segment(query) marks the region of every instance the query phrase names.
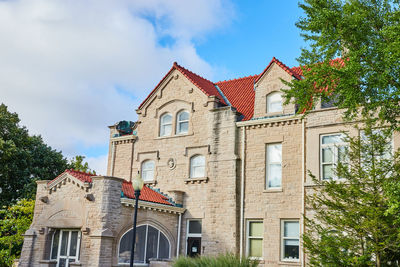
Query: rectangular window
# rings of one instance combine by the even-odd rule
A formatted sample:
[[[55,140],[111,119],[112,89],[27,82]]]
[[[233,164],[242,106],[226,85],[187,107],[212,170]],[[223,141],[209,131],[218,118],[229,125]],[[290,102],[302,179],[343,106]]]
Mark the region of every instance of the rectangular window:
[[[57,229],[54,233],[52,239],[52,243],[50,255],[51,259],[55,259],[58,263],[57,266],[64,266],[68,267],[69,263],[73,262],[78,261],[79,257],[79,250],[81,235],[81,231],[75,230]]]
[[[247,256],[250,257],[258,258],[262,258],[263,246],[263,232],[264,234],[263,226],[263,222],[261,221],[248,221],[247,234]]]
[[[187,221],[187,255],[191,257],[193,257],[201,255],[201,245],[202,227],[201,220],[194,220],[192,219]]]
[[[325,135],[321,136],[320,145],[320,162],[321,178],[322,180],[333,179],[338,179],[334,172],[335,166],[340,162],[344,163],[347,161],[344,156],[348,147],[347,143],[344,140],[344,134],[331,134],[329,135]]]
[[[299,221],[297,220],[284,220],[281,224],[281,237],[282,235],[281,242],[281,259],[285,261],[299,261],[299,247],[300,239],[299,230],[300,232],[299,225]]]
[[[282,146],[281,142],[276,144],[268,144],[266,148],[266,187],[269,188],[281,188],[282,184]]]
[[[377,137],[386,138],[385,142],[386,142],[384,149],[383,148],[384,152],[382,154],[378,149],[376,154],[374,153],[377,160],[384,159],[390,159],[391,157],[391,153],[393,150],[393,138],[394,137],[385,135],[385,133],[380,129],[375,129],[373,130],[372,131],[372,135],[374,135]],[[371,144],[371,142],[370,137],[366,136],[365,132],[361,130],[360,134],[361,138],[365,143],[370,144]]]

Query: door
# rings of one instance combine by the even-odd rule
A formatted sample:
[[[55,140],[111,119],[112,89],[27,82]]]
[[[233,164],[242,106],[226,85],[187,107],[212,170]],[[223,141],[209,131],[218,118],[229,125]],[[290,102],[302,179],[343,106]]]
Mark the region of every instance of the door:
[[[57,259],[57,267],[68,267],[69,263],[73,262],[78,261],[79,255],[79,250],[81,234],[79,230],[57,230],[54,235],[53,238],[52,252],[51,253],[53,258]]]
[[[187,247],[187,255],[191,257],[193,257],[197,256],[201,254],[201,237],[188,237],[187,242],[188,242]]]

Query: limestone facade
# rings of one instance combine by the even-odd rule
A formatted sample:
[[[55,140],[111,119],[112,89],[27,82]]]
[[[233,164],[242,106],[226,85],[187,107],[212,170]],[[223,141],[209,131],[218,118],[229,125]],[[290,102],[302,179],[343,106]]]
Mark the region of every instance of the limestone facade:
[[[144,181],[151,190],[164,193],[169,204],[163,204],[139,200],[138,225],[150,225],[165,235],[170,245],[169,258],[190,254],[213,255],[228,252],[244,255],[257,254],[261,266],[305,266],[305,261],[300,238],[303,231],[304,197],[312,183],[306,175],[306,169],[320,175],[320,139],[322,134],[337,133],[349,126],[342,123],[340,111],[334,108],[317,108],[305,119],[295,113],[295,105],[289,104],[273,112],[268,111],[268,97],[286,87],[280,79],[288,81],[300,76],[295,72],[274,58],[262,74],[254,76],[254,84],[246,91],[240,87],[223,88],[183,68],[175,63],[169,72],[136,110],[138,117],[132,134],[124,135],[117,129],[117,124],[110,126],[110,137],[107,176],[93,177],[90,183],[82,183],[70,176],[51,187],[48,181],[39,181],[34,218],[31,228],[26,234],[19,266],[60,266],[59,262],[50,259],[52,236],[57,229],[78,229],[81,234],[79,260],[69,266],[119,266],[120,242],[125,233],[132,227],[133,199],[124,195],[123,184],[131,182],[138,171],[143,175],[147,171],[144,166],[147,161],[152,163],[151,179]],[[200,166],[202,176],[192,175],[195,155],[204,158],[204,166]],[[179,114],[183,111],[188,112],[187,128],[181,133]],[[280,161],[272,163],[268,152],[272,146],[280,151]],[[169,261],[153,259],[148,262],[149,266],[169,266]],[[252,108],[252,119],[242,120],[243,108]],[[201,230],[193,233],[188,230],[191,222],[201,223]],[[162,117],[169,113],[170,119],[162,131]],[[394,144],[398,146],[400,139],[396,135]],[[247,105],[232,105],[241,101]],[[227,90],[234,90],[234,98]],[[240,85],[241,78],[234,82]],[[257,228],[258,234],[251,233]]]

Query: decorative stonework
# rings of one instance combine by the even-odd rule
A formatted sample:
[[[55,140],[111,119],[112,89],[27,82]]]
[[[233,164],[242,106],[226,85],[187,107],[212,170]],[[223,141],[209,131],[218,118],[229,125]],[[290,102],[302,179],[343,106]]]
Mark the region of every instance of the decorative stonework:
[[[176,160],[173,158],[169,158],[167,162],[167,164],[170,170],[171,170],[175,169],[176,165]]]

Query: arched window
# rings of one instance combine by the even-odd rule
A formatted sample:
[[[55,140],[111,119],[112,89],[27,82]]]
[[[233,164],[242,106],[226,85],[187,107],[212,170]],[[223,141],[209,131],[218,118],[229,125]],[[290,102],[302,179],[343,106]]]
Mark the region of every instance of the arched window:
[[[167,136],[171,134],[172,130],[172,115],[167,113],[167,114],[162,115],[160,119],[160,136]]]
[[[177,134],[181,134],[188,133],[189,123],[189,112],[184,110],[184,111],[179,112],[177,115],[177,119],[176,132]]]
[[[159,230],[149,225],[141,225],[136,228],[135,252],[134,257],[134,263],[142,264],[149,263],[149,258],[166,259],[170,259],[170,243],[166,236]],[[128,263],[129,265],[131,252],[132,244],[132,237],[133,233],[132,229],[123,235],[120,241],[119,248],[119,254],[118,263],[123,264]]]
[[[146,181],[150,181],[154,180],[154,173],[155,165],[154,161],[150,160],[147,160],[143,162],[141,166],[141,175],[143,180]]]
[[[198,178],[205,177],[205,157],[201,155],[196,155],[190,158],[190,178]]]
[[[267,96],[267,113],[282,112],[283,108],[282,107],[282,97],[281,93],[277,92],[273,92]]]

